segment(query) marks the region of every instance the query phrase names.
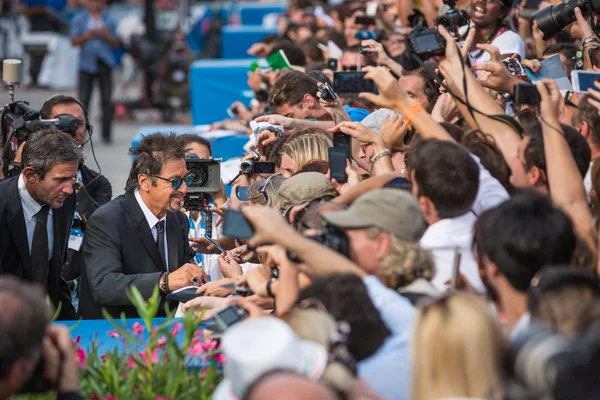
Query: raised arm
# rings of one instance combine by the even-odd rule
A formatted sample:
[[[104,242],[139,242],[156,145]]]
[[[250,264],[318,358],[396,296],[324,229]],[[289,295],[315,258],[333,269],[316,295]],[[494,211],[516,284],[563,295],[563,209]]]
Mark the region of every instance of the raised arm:
[[[540,108],[542,116],[541,120],[549,187],[552,200],[558,206],[571,218],[576,232],[595,253],[597,250],[597,234],[591,213],[588,206],[583,180],[576,165],[558,119],[559,107],[562,97],[556,83],[552,80],[542,80],[536,84],[541,98]]]

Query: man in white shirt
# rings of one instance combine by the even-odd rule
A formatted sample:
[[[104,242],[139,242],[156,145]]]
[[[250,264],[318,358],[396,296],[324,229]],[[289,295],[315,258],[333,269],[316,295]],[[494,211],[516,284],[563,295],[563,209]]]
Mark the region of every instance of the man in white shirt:
[[[588,102],[589,95],[585,95],[578,104],[578,112],[573,118],[571,122],[573,127],[578,130],[585,139],[588,144],[591,151],[591,161],[590,166],[584,178],[584,183],[586,191],[588,195],[592,188],[592,180],[591,171],[593,162],[600,158],[600,116],[597,109]]]
[[[576,246],[576,239],[572,223],[568,216],[554,206],[548,197],[532,191],[526,191],[515,196],[501,205],[483,214],[477,222],[475,242],[484,280],[489,296],[505,314],[508,328],[512,337],[528,327],[529,315],[527,311],[527,292],[533,279],[541,269],[558,265],[569,265]]]

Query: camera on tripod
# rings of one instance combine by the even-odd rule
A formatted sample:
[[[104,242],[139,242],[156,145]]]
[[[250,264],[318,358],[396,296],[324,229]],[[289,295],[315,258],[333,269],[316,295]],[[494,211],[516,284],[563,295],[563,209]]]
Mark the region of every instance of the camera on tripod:
[[[221,185],[220,168],[220,164],[218,160],[212,159],[202,159],[192,152],[185,159],[187,169],[193,176],[192,182],[188,186],[188,191],[184,198],[184,208],[189,211],[198,211],[207,208],[208,202],[206,194],[215,193],[219,191]]]
[[[23,76],[22,65],[21,60],[14,60],[8,59],[3,61],[3,81],[9,90],[9,103],[5,105],[2,111],[0,125],[0,147],[1,151],[0,156],[2,159],[4,167],[4,175],[9,176],[13,175],[11,168],[11,162],[18,148],[23,142],[27,141],[31,133],[50,126],[56,127],[66,133],[73,135],[77,131],[79,124],[78,120],[74,116],[68,115],[61,115],[53,119],[41,120],[39,111],[30,106],[27,101],[14,101],[14,88],[20,84]]]

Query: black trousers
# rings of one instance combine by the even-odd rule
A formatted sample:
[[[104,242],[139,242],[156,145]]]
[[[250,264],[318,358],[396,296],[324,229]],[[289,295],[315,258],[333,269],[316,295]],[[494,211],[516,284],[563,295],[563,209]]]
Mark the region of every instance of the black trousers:
[[[79,98],[88,111],[94,82],[97,80],[99,85],[101,98],[102,116],[102,137],[104,142],[109,142],[111,139],[111,131],[113,115],[112,94],[112,69],[102,61],[98,61],[98,69],[96,74],[92,74],[84,71],[80,71],[79,76]]]

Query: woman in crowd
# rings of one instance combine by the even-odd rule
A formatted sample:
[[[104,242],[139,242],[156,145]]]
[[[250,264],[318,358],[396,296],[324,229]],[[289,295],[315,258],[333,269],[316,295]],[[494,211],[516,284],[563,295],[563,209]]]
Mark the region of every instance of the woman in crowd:
[[[476,296],[461,293],[442,297],[432,302],[421,310],[413,335],[413,400],[424,400],[454,398],[491,399],[500,399],[502,376],[501,369],[505,344],[501,327],[485,302]]]
[[[293,134],[287,141],[282,149],[281,167],[282,173],[286,178],[290,177],[310,161],[315,160],[328,160],[328,148],[333,145],[329,134],[325,131],[318,129],[306,129]]]

